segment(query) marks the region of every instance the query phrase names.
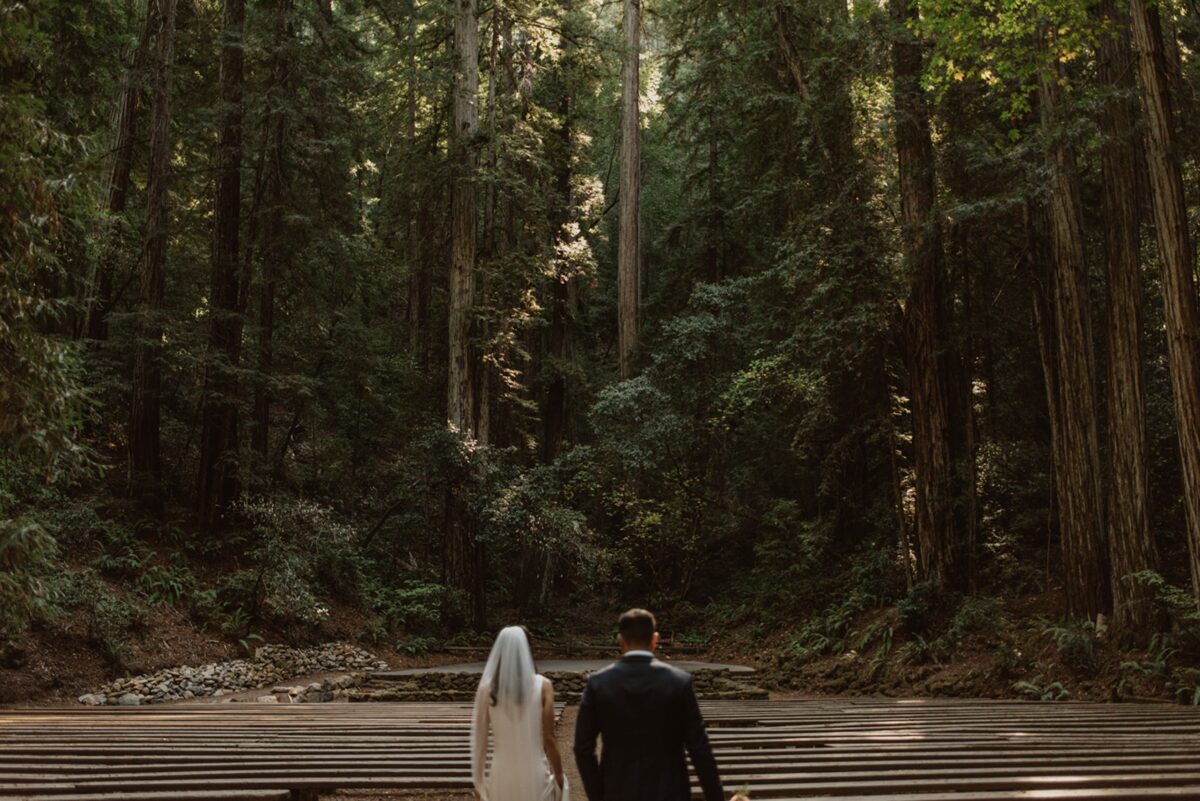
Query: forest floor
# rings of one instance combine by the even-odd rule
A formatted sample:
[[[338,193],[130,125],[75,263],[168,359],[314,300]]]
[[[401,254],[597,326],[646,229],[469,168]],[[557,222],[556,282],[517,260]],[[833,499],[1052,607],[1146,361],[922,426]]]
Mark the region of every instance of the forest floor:
[[[1057,600],[1046,594],[1015,599],[964,626],[947,623],[939,636],[906,634],[894,608],[870,610],[851,624],[842,640],[828,644],[824,652],[809,645],[793,631],[781,630],[764,637],[717,637],[699,654],[688,653],[684,658],[747,664],[760,670],[755,681],[780,698],[840,695],[1013,698],[1103,701],[1190,700],[1195,685],[1200,685],[1200,671],[1179,664],[1170,651],[1120,650],[1089,628],[1063,628],[1047,622]],[[80,621],[66,616],[30,631],[8,654],[0,672],[0,702],[30,705],[74,704],[78,696],[120,676],[171,667],[224,661],[244,656],[242,645],[231,638],[200,628],[181,612],[161,606],[124,643],[122,661],[118,665],[98,647]],[[303,645],[336,640],[354,641],[362,629],[361,612],[336,606],[325,623],[298,636],[280,631],[266,641]],[[360,645],[397,668],[438,666],[483,658],[458,651],[410,654],[360,641]],[[542,659],[569,655],[542,647],[537,656]],[[594,643],[604,638],[598,630],[586,633]]]
[[[1058,623],[1063,600],[1057,592],[1040,592],[1012,598],[974,597],[936,613],[903,606],[835,607],[811,619],[757,616],[751,622],[732,622],[700,606],[666,615],[665,635],[679,646],[678,658],[750,665],[760,671],[754,682],[780,697],[839,695],[932,696],[1108,701],[1167,700],[1195,702],[1200,696],[1200,665],[1186,663],[1180,651],[1195,651],[1197,644],[1166,636],[1134,650],[1117,648],[1101,626]],[[177,605],[136,602],[133,578],[110,576],[97,579],[102,590],[89,601],[95,608],[38,623],[16,642],[0,643],[0,704],[68,704],[114,679],[184,665],[199,665],[241,658],[256,646],[273,642],[303,647],[336,641],[354,642],[398,670],[481,660],[487,652],[462,648],[478,638],[462,635],[441,639],[383,634],[370,614],[345,602],[330,599],[328,616],[319,624],[281,629],[257,628],[254,635],[222,633],[220,626],[202,625]],[[602,650],[585,653],[551,643],[604,643],[611,639],[613,608],[597,599],[552,621],[532,622],[538,659],[607,656]],[[120,632],[104,634],[103,615],[115,605],[137,613]],[[231,566],[192,559],[192,572],[208,583]],[[169,545],[146,558],[146,564],[161,564],[168,558]],[[516,616],[494,611],[495,623],[513,621]],[[88,563],[66,566],[83,571]]]

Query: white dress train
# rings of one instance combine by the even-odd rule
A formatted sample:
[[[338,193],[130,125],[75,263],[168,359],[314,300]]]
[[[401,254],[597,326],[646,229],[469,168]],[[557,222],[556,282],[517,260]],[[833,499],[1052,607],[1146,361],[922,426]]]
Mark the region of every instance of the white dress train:
[[[542,746],[542,725],[541,704],[544,676],[535,675],[531,697],[523,704],[491,704],[490,688],[481,685],[476,698],[472,731],[472,778],[484,801],[569,801],[569,790],[564,776],[564,788],[559,788]],[[492,759],[488,764],[489,728],[492,736]]]

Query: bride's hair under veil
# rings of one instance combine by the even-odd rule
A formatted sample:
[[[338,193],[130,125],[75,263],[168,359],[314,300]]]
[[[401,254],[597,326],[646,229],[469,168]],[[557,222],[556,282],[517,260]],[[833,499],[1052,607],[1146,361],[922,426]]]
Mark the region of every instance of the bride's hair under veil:
[[[539,799],[546,771],[542,746],[541,717],[542,699],[529,641],[524,627],[511,626],[502,630],[497,636],[481,676],[472,717],[472,776],[483,799]],[[484,784],[489,728],[495,733],[491,780]]]
[[[530,682],[515,680],[510,674],[507,682],[502,679],[498,682],[496,678],[506,676],[508,667],[513,667],[517,676],[537,674],[536,663],[533,659],[530,640],[532,635],[524,625],[516,625],[502,630],[494,645],[484,669],[481,685],[486,684],[490,687],[489,691],[492,705],[496,706],[504,696],[512,695],[506,699],[516,704],[522,703]],[[503,632],[516,629],[525,637],[525,647],[519,651],[528,658],[528,665],[523,663],[515,665],[512,659],[513,654],[505,654],[508,649],[516,650],[516,645],[506,645],[505,649],[500,649],[500,638],[505,636]],[[508,634],[506,642],[516,643],[519,638]]]

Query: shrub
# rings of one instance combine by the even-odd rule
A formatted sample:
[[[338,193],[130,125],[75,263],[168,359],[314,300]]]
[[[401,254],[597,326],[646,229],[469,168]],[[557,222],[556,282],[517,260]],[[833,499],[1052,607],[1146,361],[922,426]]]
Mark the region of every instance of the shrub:
[[[1095,624],[1090,621],[1076,622],[1061,626],[1046,627],[1043,632],[1053,639],[1065,664],[1078,673],[1093,674],[1097,668],[1095,647],[1097,640]]]
[[[256,544],[247,554],[255,567],[231,575],[222,590],[227,608],[246,607],[253,618],[269,614],[284,622],[297,621],[313,625],[329,617],[329,607],[322,594],[359,595],[362,581],[362,563],[356,547],[353,528],[337,520],[334,511],[308,500],[279,497],[260,497],[247,500],[240,509],[253,524]]]
[[[57,548],[53,539],[41,526],[26,518],[0,521],[0,639],[17,637],[32,621],[54,614],[54,601],[50,586],[46,579],[54,568]]]

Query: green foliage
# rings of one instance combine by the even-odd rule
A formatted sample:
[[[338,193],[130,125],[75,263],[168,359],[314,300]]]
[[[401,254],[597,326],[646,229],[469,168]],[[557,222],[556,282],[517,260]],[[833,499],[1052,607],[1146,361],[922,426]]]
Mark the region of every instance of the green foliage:
[[[1073,622],[1059,626],[1048,626],[1042,632],[1051,638],[1055,644],[1063,661],[1073,670],[1082,674],[1094,674],[1097,668],[1097,659],[1096,646],[1098,641],[1096,627],[1093,621],[1089,621]]]
[[[122,667],[130,655],[128,635],[143,624],[147,612],[136,600],[115,592],[90,569],[70,574],[63,579],[61,587],[62,598],[61,604],[65,613],[82,619],[85,623],[88,637],[115,666]]]
[[[320,596],[337,594],[354,598],[360,590],[362,565],[354,546],[355,531],[327,507],[303,500],[278,497],[261,497],[245,501],[241,510],[254,526],[254,545],[247,554],[255,567],[235,575],[226,587],[230,605],[248,608],[254,617],[269,615],[281,620],[315,624],[329,617],[329,606]]]
[[[416,635],[407,637],[397,642],[395,646],[395,651],[411,656],[421,656],[430,651],[436,644],[436,638],[425,635]]]
[[[54,608],[52,585],[48,580],[54,572],[57,549],[54,539],[36,523],[28,519],[19,518],[10,520],[0,520],[0,640],[18,636],[30,622],[51,616]]]
[[[137,579],[137,586],[145,595],[146,603],[151,606],[174,606],[179,604],[191,590],[195,583],[194,577],[185,563],[177,563],[170,566],[153,565],[144,570]]]
[[[1070,693],[1061,682],[1057,681],[1042,685],[1043,678],[1040,674],[1029,680],[1019,681],[1012,686],[1014,690],[1032,699],[1042,701],[1065,701],[1070,699]]]
[[[418,579],[410,579],[397,586],[373,586],[368,592],[369,607],[380,615],[388,631],[419,631],[434,629],[440,621],[447,598],[447,590],[443,585]]]
[[[1195,597],[1185,588],[1172,584],[1161,575],[1153,571],[1145,571],[1128,576],[1126,580],[1141,583],[1153,592],[1157,608],[1165,615],[1170,622],[1171,630],[1194,652],[1200,654],[1200,609],[1197,605]]]
[[[57,17],[70,12],[59,4],[5,3],[0,9],[0,60],[6,76],[0,88],[0,186],[5,187],[5,211],[0,216],[0,448],[29,463],[28,469],[52,474],[63,468],[72,471],[90,465],[90,457],[77,435],[88,405],[82,383],[78,348],[52,329],[66,313],[66,304],[44,289],[67,278],[63,244],[69,228],[87,220],[88,195],[75,165],[88,157],[82,140],[63,132],[48,115],[48,105],[35,80],[42,69],[53,68],[55,60],[53,30]]]

